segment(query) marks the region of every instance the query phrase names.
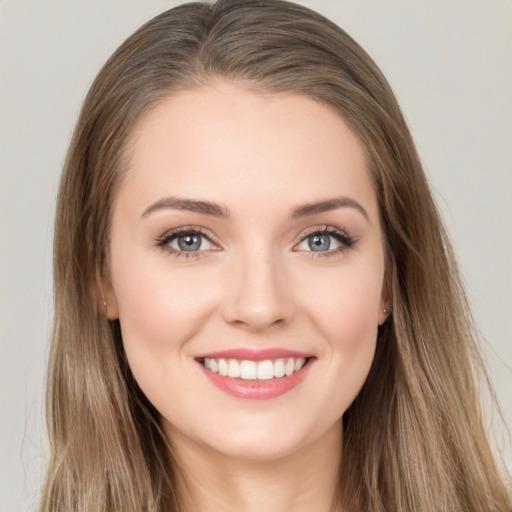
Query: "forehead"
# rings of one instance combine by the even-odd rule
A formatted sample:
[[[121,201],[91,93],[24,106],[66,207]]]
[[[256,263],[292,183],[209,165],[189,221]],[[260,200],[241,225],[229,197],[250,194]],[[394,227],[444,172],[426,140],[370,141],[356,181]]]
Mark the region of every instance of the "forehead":
[[[299,203],[341,194],[354,195],[366,202],[369,209],[376,209],[376,200],[366,162],[364,147],[342,118],[333,108],[300,94],[265,94],[252,92],[238,85],[223,82],[172,94],[161,101],[142,117],[135,128],[128,147],[129,161],[119,195],[131,194],[140,207],[163,194],[181,195],[218,201],[243,204],[253,198],[281,203],[293,201]]]

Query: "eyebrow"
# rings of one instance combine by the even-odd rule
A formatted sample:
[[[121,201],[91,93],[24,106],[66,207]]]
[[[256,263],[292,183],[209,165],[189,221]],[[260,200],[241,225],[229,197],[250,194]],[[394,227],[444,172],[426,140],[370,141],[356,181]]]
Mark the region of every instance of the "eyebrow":
[[[230,215],[229,210],[225,207],[221,205],[207,201],[186,199],[175,197],[167,197],[157,201],[144,210],[142,216],[145,217],[157,210],[164,209],[173,209],[189,211],[212,216],[224,218],[228,218]]]
[[[360,212],[367,221],[370,222],[370,218],[367,212],[360,203],[351,198],[345,197],[339,197],[314,203],[302,205],[295,208],[291,211],[290,218],[296,219],[311,215],[317,214],[345,207],[353,208]]]
[[[222,205],[208,201],[200,200],[185,199],[177,197],[168,197],[159,200],[152,204],[144,210],[142,216],[147,217],[153,212],[162,209],[174,209],[188,211],[223,218],[230,218],[230,212],[228,208]],[[291,210],[290,215],[291,219],[297,219],[312,215],[326,212],[345,207],[353,208],[360,212],[367,221],[370,221],[369,215],[362,205],[353,199],[346,197],[339,197],[317,202],[300,205]]]

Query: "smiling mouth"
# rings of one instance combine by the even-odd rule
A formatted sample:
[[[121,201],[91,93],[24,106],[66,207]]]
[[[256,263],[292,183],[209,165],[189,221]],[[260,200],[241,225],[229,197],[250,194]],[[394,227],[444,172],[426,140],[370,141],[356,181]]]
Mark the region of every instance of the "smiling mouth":
[[[209,381],[221,390],[237,398],[263,400],[276,398],[290,391],[300,385],[308,375],[311,366],[316,357],[309,354],[276,348],[257,350],[244,348],[227,350],[220,352],[204,354],[196,357],[196,361]]]
[[[264,360],[260,361],[248,360],[241,360],[230,358],[205,358],[199,359],[199,362],[210,372],[217,374],[221,376],[235,379],[259,381],[266,381],[288,377],[301,370],[312,358],[298,357],[292,357]]]

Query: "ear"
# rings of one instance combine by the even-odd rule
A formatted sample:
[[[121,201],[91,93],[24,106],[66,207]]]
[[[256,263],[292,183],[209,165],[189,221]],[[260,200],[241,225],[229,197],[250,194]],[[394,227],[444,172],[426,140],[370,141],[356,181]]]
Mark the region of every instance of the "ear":
[[[383,285],[381,297],[379,304],[378,318],[378,322],[379,326],[384,324],[387,319],[391,313],[392,309],[392,297],[391,288],[388,283],[388,279],[385,279]]]
[[[119,318],[118,306],[117,301],[114,290],[111,280],[110,276],[107,270],[103,270],[100,281],[101,301],[100,310],[103,311],[103,315],[109,320],[114,320]]]

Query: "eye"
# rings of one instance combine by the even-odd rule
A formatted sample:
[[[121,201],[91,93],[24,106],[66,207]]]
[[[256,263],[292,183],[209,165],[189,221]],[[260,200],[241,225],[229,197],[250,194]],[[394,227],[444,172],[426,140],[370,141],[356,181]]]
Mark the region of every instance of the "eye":
[[[352,247],[354,246],[355,240],[344,232],[334,227],[327,227],[322,229],[318,229],[307,234],[303,237],[299,243],[295,246],[294,250],[316,253],[319,255],[324,255],[336,253]]]
[[[164,248],[177,255],[184,256],[192,255],[196,253],[214,249],[216,248],[216,246],[207,235],[196,229],[185,228],[168,232],[158,239],[157,244],[160,247]]]
[[[303,245],[307,245],[308,249],[315,252],[323,252],[327,251],[331,249],[331,244],[333,249],[340,245],[332,236],[326,233],[317,233],[308,236],[299,246],[302,249],[304,249]]]
[[[195,252],[201,250],[207,250],[212,248],[212,243],[205,236],[198,233],[192,232],[181,234],[176,236],[166,243],[167,245],[173,249],[188,252]]]
[[[324,252],[337,249],[341,244],[338,240],[335,239],[333,235],[325,232],[318,232],[310,235],[301,241],[297,247],[298,249],[303,251]]]

